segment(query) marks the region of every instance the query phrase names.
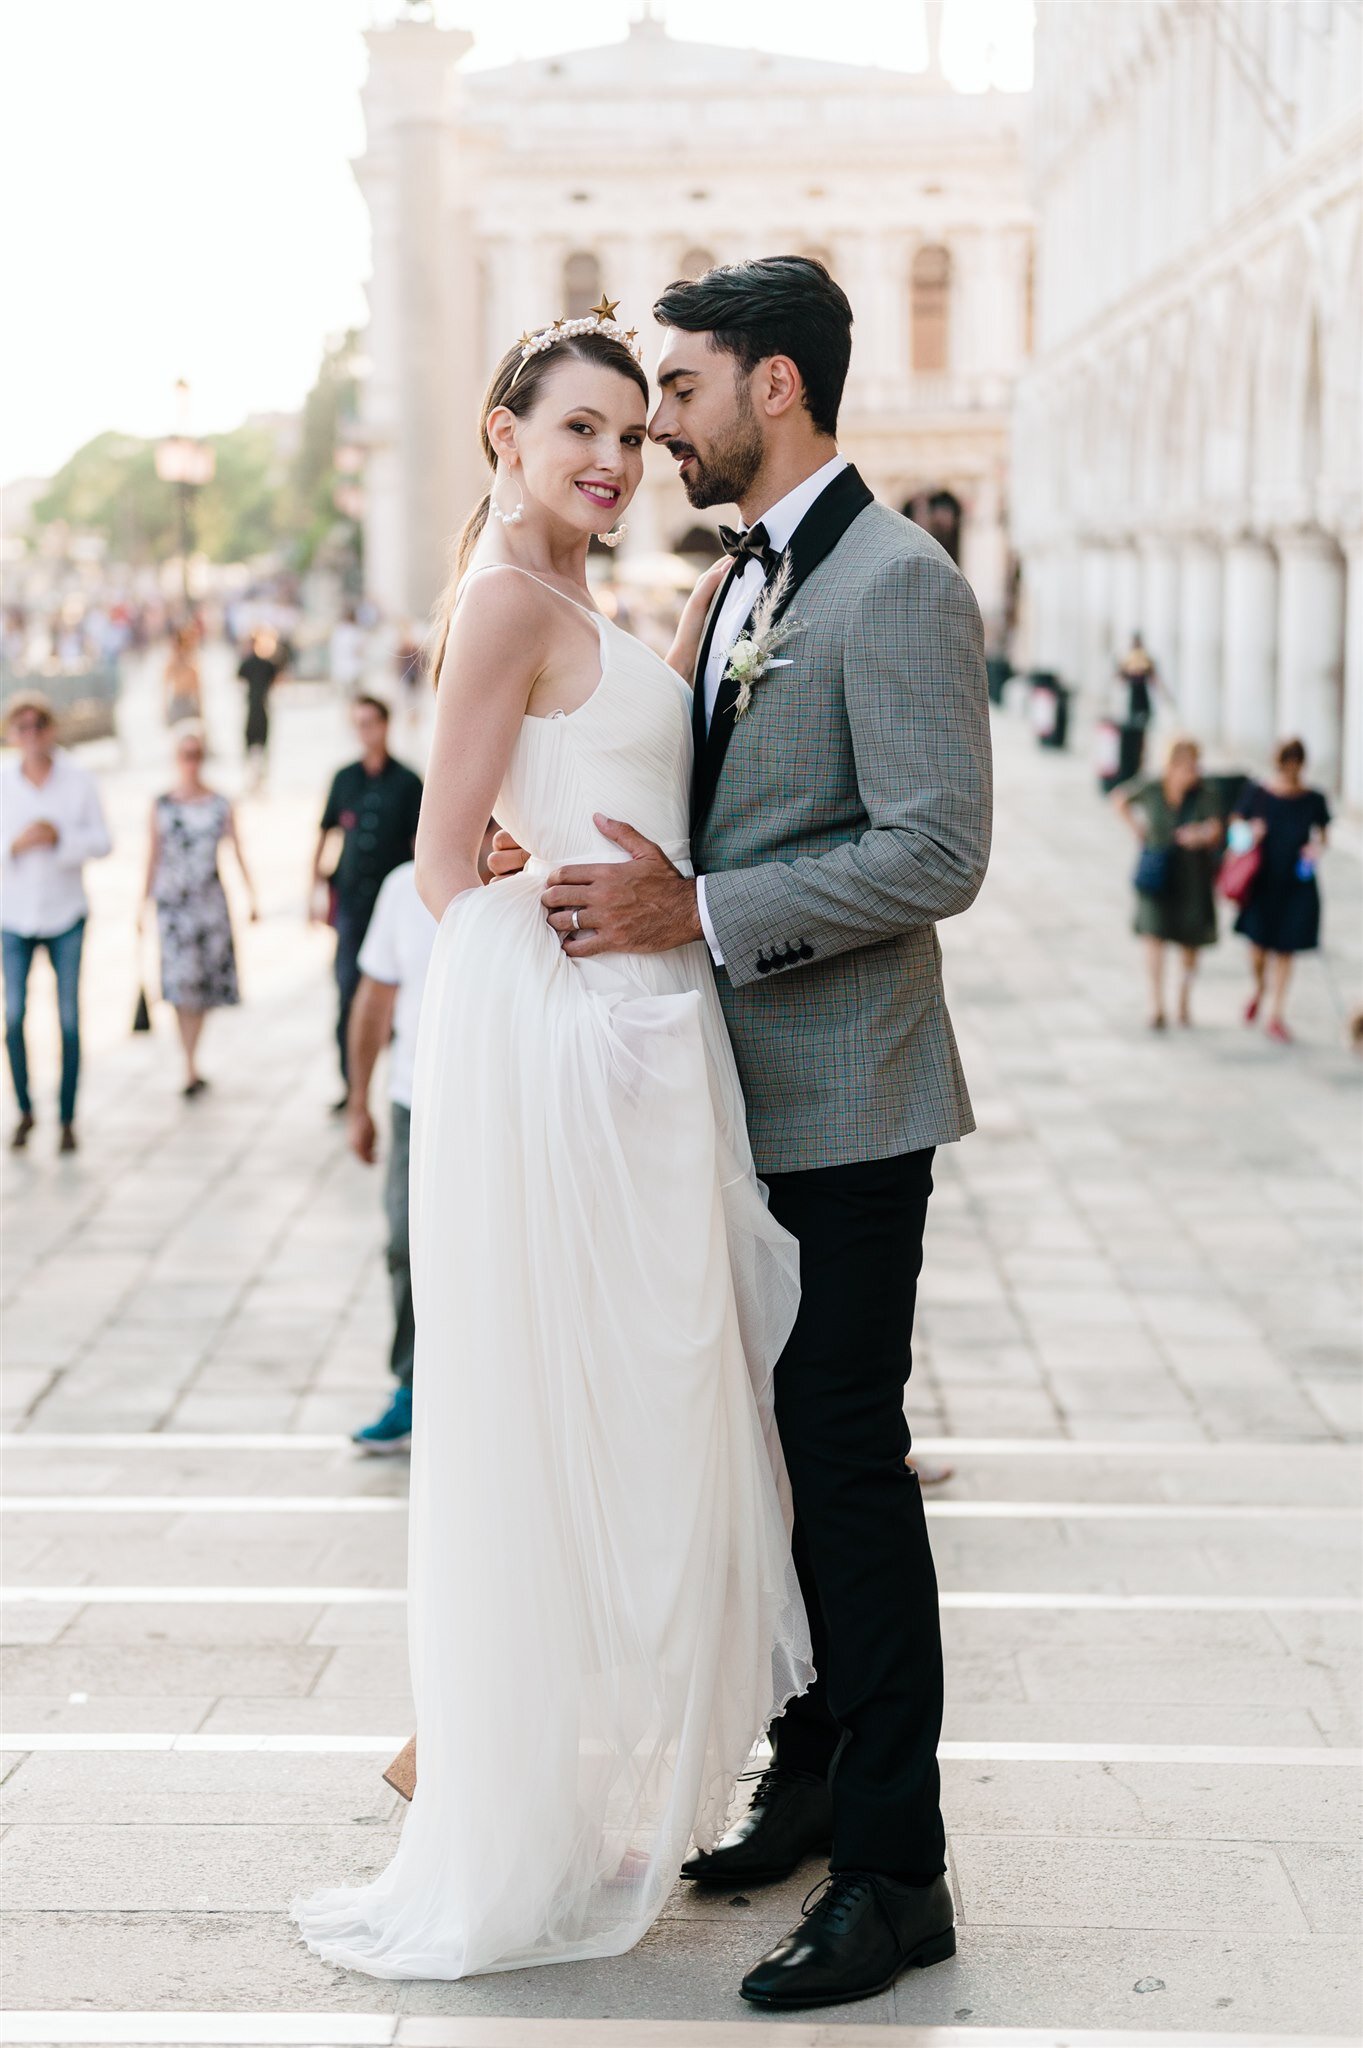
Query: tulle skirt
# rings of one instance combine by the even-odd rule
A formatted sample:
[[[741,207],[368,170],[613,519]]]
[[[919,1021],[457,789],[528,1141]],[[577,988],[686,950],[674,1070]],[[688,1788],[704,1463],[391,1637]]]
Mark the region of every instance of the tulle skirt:
[[[380,1977],[444,1978],[626,1951],[657,1917],[691,1841],[710,1847],[723,1830],[736,1778],[768,1720],[811,1679],[808,1630],[789,1551],[789,1503],[772,1418],[771,1375],[798,1305],[797,1247],[769,1216],[746,1142],[741,1097],[704,947],[573,962],[542,921],[540,867],[455,899],[436,934],[419,1033],[413,1120],[412,1247],[417,1336],[409,1557],[409,1642],[418,1736],[418,1783],[394,1859],[376,1882],[292,1902],[304,1940],[327,1960]]]

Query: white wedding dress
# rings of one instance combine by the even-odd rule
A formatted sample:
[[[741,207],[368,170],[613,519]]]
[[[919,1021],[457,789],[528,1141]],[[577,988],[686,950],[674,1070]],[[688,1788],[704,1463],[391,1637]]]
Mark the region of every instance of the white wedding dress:
[[[412,1131],[412,1254],[417,1333],[409,1554],[409,1636],[417,1731],[417,1789],[393,1860],[377,1881],[292,1902],[304,1940],[326,1960],[383,1978],[442,1978],[624,1952],[657,1917],[692,1838],[706,1848],[721,1834],[737,1776],[770,1718],[810,1681],[809,1634],[788,1547],[788,1501],[772,1417],[771,1376],[798,1304],[797,1246],[769,1216],[748,1147],[739,1086],[705,947],[574,960],[564,955],[538,901],[550,867],[624,857],[594,829],[593,812],[632,823],[687,870],[691,735],[687,689],[659,656],[595,613],[603,668],[596,692],[575,712],[524,720],[495,812],[533,857],[522,875],[459,895],[446,910],[435,941],[419,1029]]]

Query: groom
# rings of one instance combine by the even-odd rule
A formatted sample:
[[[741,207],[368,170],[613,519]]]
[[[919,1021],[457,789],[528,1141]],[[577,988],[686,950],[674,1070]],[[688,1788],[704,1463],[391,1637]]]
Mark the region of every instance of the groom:
[[[550,877],[543,902],[568,954],[661,951],[703,938],[711,951],[745,1096],[755,1161],[776,1218],[800,1241],[802,1305],[775,1379],[776,1415],[795,1502],[794,1552],[811,1624],[817,1681],[771,1728],[774,1757],[743,1820],[683,1874],[744,1889],[785,1878],[808,1853],[831,1851],[832,1880],[813,1910],[743,1981],[743,1996],[768,2008],[832,2004],[882,1991],[902,1970],[955,1952],[936,1759],[942,1712],[942,1664],[936,1581],[903,1405],[934,1148],[974,1128],[944,996],[935,923],[968,907],[984,875],[990,836],[991,768],[982,626],[970,586],[921,528],[878,503],[834,443],[853,325],[847,297],[817,261],[780,257],[726,266],[668,288],[654,309],[665,330],[652,438],[670,449],[694,507],[736,503],[745,526],[722,534],[733,564],[710,609],[694,684],[693,880],[625,822],[598,821],[629,862],[566,868]],[[729,653],[786,559],[791,573],[778,613],[793,629],[778,650]]]

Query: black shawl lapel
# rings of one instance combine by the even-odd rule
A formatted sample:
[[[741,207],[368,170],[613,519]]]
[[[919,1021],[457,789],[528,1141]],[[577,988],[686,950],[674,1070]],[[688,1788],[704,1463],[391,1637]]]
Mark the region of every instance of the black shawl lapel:
[[[786,613],[800,586],[840,540],[857,516],[875,499],[854,466],[850,464],[827,485],[799,523],[786,550],[791,560],[792,578],[778,616]],[[710,618],[697,671],[697,695],[701,704],[693,784],[692,833],[696,833],[710,808],[736,721],[737,684],[722,681],[707,736],[704,729],[703,678],[719,610],[733,577],[726,579]]]
[[[704,760],[707,749],[707,736],[705,712],[705,673],[719,616],[735,577],[742,565],[734,561],[723,580],[710,608],[693,677],[692,704],[692,724],[694,743],[691,804],[693,818],[699,815]]]

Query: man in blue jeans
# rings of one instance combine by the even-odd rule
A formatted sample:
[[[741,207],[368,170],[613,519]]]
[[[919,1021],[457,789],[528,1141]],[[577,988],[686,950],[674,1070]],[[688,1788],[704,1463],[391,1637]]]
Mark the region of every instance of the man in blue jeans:
[[[55,713],[49,701],[37,691],[15,694],[6,709],[6,738],[18,751],[0,770],[0,807],[4,820],[4,843],[0,866],[0,923],[2,927],[7,1051],[20,1116],[11,1140],[12,1150],[24,1149],[35,1123],[29,1087],[25,1031],[28,980],[35,951],[45,948],[55,972],[62,1046],[59,1150],[65,1154],[77,1150],[74,1119],[80,1056],[79,979],[87,906],[82,876],[84,861],[109,855],[112,844],[95,783],[56,743]]]

